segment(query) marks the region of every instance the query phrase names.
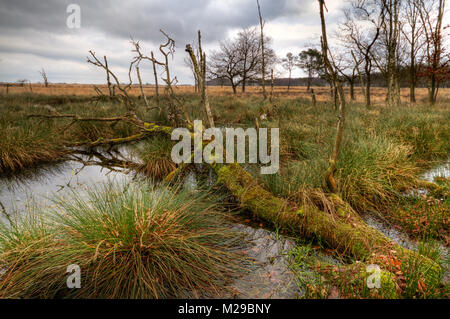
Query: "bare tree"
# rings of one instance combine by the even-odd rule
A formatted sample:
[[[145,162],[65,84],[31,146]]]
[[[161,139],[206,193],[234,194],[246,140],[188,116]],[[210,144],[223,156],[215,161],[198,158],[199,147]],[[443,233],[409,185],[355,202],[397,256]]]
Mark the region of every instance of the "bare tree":
[[[159,88],[157,70],[157,63],[154,57],[154,54],[152,50],[151,53],[151,60],[153,68],[154,77],[155,83],[155,96],[157,105],[160,109],[160,107]]]
[[[400,95],[399,72],[400,65],[399,48],[401,31],[400,16],[400,0],[379,0],[380,12],[382,17],[381,22],[381,42],[385,57],[386,64],[385,68],[381,67],[380,60],[376,58],[374,59],[380,71],[385,75],[387,84],[387,105],[391,107],[397,107],[400,103]]]
[[[218,79],[227,79],[230,83],[235,94],[237,86],[242,85],[242,92],[245,92],[246,87],[250,81],[256,81],[260,76],[260,72],[262,65],[262,49],[259,38],[255,29],[243,29],[237,35],[236,39],[230,39],[220,42],[219,50],[212,52],[209,64],[209,73],[210,77]],[[264,54],[266,67],[273,67],[277,60],[274,50],[269,47],[271,39],[266,36],[265,43],[265,52]]]
[[[48,87],[48,80],[46,72],[43,67],[39,72],[41,76],[43,79],[45,87]]]
[[[150,106],[146,96],[145,93],[144,88],[142,82],[139,66],[136,65],[136,72],[139,84],[140,89],[141,91],[141,95],[144,101],[147,110],[150,110]]]
[[[271,86],[270,95],[269,99],[271,103],[273,101],[274,91],[274,71],[275,70],[271,69],[271,80],[270,84]]]
[[[132,85],[132,81],[131,77],[133,66],[137,61],[136,59],[132,60],[129,65],[128,78],[129,82],[126,84],[121,84],[118,78],[105,63],[100,60],[92,50],[89,50],[90,56],[91,57],[87,57],[87,62],[92,64],[105,70],[107,74],[111,75],[115,82],[115,84],[119,91],[119,97],[125,105],[126,109],[132,112],[136,112],[136,106],[134,102],[130,97],[128,93]],[[95,90],[95,85],[94,88]]]
[[[197,74],[194,67],[192,59],[190,57],[186,57],[184,60],[184,64],[191,70],[194,80],[194,87],[195,93],[201,93],[201,91],[199,87],[199,79],[197,78]],[[197,62],[201,60],[199,49],[202,46],[198,44],[198,35],[196,39],[190,44],[194,51]]]
[[[420,0],[404,0],[403,19],[405,22],[402,29],[403,36],[409,45],[409,74],[410,96],[410,102],[415,104],[416,100],[415,92],[417,80],[417,62],[420,51],[425,43],[423,35],[423,27],[420,23]]]
[[[194,89],[195,93],[199,92],[199,85],[196,72],[195,71],[194,66],[191,59],[189,58],[185,58],[184,61],[185,66],[186,66],[191,70],[194,80]]]
[[[190,117],[184,105],[174,94],[173,85],[178,82],[176,77],[172,78],[170,73],[169,58],[174,56],[175,48],[175,41],[166,33],[162,29],[160,31],[167,41],[159,46],[159,50],[163,57],[162,62],[154,58],[153,52],[151,52],[151,58],[143,54],[140,47],[139,42],[132,41],[134,48],[133,52],[137,54],[131,64],[135,63],[139,64],[141,60],[147,60],[152,61],[155,77],[156,90],[158,90],[158,85],[156,73],[156,65],[163,66],[165,77],[161,78],[165,83],[165,93],[168,103],[169,120],[174,124],[180,126],[183,120],[182,112],[184,115],[184,119],[191,123]],[[159,100],[158,91],[157,92],[157,99]],[[131,83],[131,76],[129,76],[130,80]],[[158,102],[158,108],[159,107],[159,101]]]
[[[307,87],[307,91],[309,91],[311,86],[312,79],[315,75],[319,75],[324,76],[325,71],[322,57],[322,53],[317,50],[313,48],[310,48],[299,53],[298,62],[297,66],[302,69],[306,72],[308,76]]]
[[[384,20],[384,16],[376,2],[378,0],[353,0],[351,3],[351,8],[344,10],[345,20],[340,26],[340,32],[352,53],[355,63],[361,60],[355,57],[359,55],[364,62],[364,79],[358,66],[357,72],[360,74],[360,81],[364,88],[365,103],[368,108],[371,106],[371,80],[373,64],[373,51],[376,43],[380,36],[381,26]],[[365,82],[363,86],[363,79]]]
[[[419,0],[418,8],[421,22],[426,41],[425,50],[425,69],[421,73],[421,75],[428,79],[427,84],[430,104],[434,104],[436,101],[440,83],[442,81],[449,77],[449,70],[450,58],[448,54],[444,45],[446,34],[443,33],[443,20],[446,1],[444,0]]]
[[[355,68],[359,78],[361,89],[362,94],[365,98],[366,102],[366,107],[369,107],[370,105],[370,91],[367,97],[366,93],[366,89],[364,79],[359,67],[362,63],[364,59],[360,58],[358,59],[355,54],[353,50],[350,51],[350,52],[354,62]],[[369,105],[367,105],[367,102],[369,102]]]
[[[289,76],[288,79],[288,92],[289,92],[291,84],[291,80],[292,74],[293,69],[298,65],[298,56],[293,55],[290,51],[286,55],[286,57],[282,59],[282,64],[283,68],[287,71]]]
[[[358,69],[361,61],[356,60],[352,59],[348,59],[344,56],[335,56],[335,65],[337,72],[339,72],[342,77],[346,80],[350,87],[350,99],[355,101],[355,95],[354,88],[356,80],[358,77]]]
[[[262,60],[260,40],[257,34],[255,29],[247,29],[240,30],[236,42],[236,48],[240,57],[240,62],[238,65],[241,71],[242,83],[242,92],[245,92],[246,84],[258,74],[261,66]]]
[[[236,44],[230,40],[226,40],[221,42],[220,41],[219,50],[213,51],[210,59],[209,66],[208,70],[212,78],[224,79],[228,80],[233,89],[233,93],[236,94],[237,92],[237,88],[242,82],[241,71],[240,67],[241,59],[239,52],[236,48]]]

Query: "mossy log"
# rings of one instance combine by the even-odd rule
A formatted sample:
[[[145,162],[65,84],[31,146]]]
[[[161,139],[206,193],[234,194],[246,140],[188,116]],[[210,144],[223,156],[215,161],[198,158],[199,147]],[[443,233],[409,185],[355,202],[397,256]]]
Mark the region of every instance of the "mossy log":
[[[413,251],[403,248],[392,241],[379,231],[371,227],[346,203],[336,195],[331,195],[330,198],[337,207],[337,214],[326,213],[313,206],[296,208],[291,205],[285,200],[275,196],[258,184],[254,178],[237,163],[224,165],[217,164],[212,165],[218,176],[218,181],[224,185],[238,200],[243,208],[247,209],[260,218],[272,224],[276,227],[287,230],[293,233],[315,238],[320,240],[330,247],[351,258],[365,262],[381,259],[377,257],[394,253],[401,262],[407,262],[413,258],[417,261],[417,271],[424,280],[429,283],[438,281],[441,270],[440,266],[432,260]]]

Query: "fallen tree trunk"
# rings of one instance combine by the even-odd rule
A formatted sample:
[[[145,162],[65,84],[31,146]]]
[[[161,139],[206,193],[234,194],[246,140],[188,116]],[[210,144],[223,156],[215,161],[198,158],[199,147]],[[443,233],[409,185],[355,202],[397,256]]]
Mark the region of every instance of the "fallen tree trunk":
[[[318,239],[344,255],[365,262],[371,262],[380,261],[380,257],[394,254],[403,263],[414,257],[417,261],[417,271],[426,283],[438,282],[441,271],[440,266],[432,260],[413,251],[403,248],[392,241],[379,231],[371,227],[345,202],[339,196],[334,194],[329,196],[337,208],[337,214],[326,213],[313,206],[305,206],[298,208],[293,208],[283,199],[276,197],[258,184],[255,179],[238,164],[220,165],[216,163],[213,167],[218,176],[218,181],[226,186],[229,191],[236,197],[242,207],[249,210],[256,216],[272,224],[278,228],[287,230],[292,233]]]

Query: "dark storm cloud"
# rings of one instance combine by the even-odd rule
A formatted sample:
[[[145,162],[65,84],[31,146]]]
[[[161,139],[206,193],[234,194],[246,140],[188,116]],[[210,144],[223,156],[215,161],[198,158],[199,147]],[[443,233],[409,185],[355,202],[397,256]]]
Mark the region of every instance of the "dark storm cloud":
[[[258,17],[255,1],[199,0],[140,1],[136,0],[125,1],[121,0],[94,1],[78,0],[49,0],[43,1],[29,0],[17,1],[8,0],[0,2],[0,28],[7,29],[11,32],[23,29],[31,29],[54,33],[67,32],[66,21],[67,16],[66,9],[70,3],[75,3],[81,6],[82,27],[100,31],[112,37],[125,38],[133,37],[154,42],[160,41],[161,37],[159,30],[161,28],[168,32],[178,42],[184,43],[195,37],[196,30],[201,29],[206,34],[205,40],[213,41],[222,39],[229,29],[249,26],[258,24]],[[290,4],[293,0],[261,0],[265,20],[269,21],[283,15],[292,14],[295,7],[300,8]]]
[[[74,74],[74,81],[90,82],[96,76],[91,72],[97,72],[94,67],[86,68],[86,58],[89,49],[93,49],[101,55],[108,55],[111,66],[121,69],[126,75],[126,69],[131,53],[128,41],[130,37],[143,42],[144,48],[153,49],[164,39],[159,30],[163,28],[177,43],[177,52],[182,52],[186,43],[191,42],[196,38],[197,30],[202,30],[204,48],[208,50],[217,46],[218,41],[223,40],[229,36],[232,30],[259,25],[256,0],[108,0],[101,1],[74,0],[0,0],[0,81],[11,81],[23,77],[35,81],[39,80],[36,69],[44,67],[55,81],[67,79],[67,74]],[[275,49],[283,54],[288,50],[297,50],[304,42],[305,37],[316,37],[314,28],[318,25],[317,0],[260,0],[264,18],[267,23],[268,34],[274,38]],[[184,54],[177,53],[172,64],[174,72],[182,83],[192,82],[190,71],[183,64]],[[81,29],[69,29],[65,23],[69,14],[66,11],[69,4],[78,4],[81,9]],[[328,15],[330,22],[334,20],[336,10]],[[328,3],[335,7],[339,1]],[[298,24],[306,27],[299,29]]]

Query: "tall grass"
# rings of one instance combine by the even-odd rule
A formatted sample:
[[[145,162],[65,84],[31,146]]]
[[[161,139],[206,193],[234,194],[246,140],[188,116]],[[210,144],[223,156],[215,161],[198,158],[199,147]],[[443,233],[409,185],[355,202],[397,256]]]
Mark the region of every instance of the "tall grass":
[[[415,184],[415,177],[418,172],[417,168],[409,158],[412,152],[410,147],[395,142],[390,138],[379,134],[369,138],[363,136],[354,141],[347,140],[341,152],[339,161],[337,178],[340,192],[342,196],[355,208],[360,211],[364,211],[370,209],[381,209],[394,200],[398,199],[400,194],[399,190],[413,187]]]
[[[444,106],[428,107],[419,105],[392,110],[382,107],[369,111],[359,104],[350,104],[343,141],[337,166],[336,178],[341,196],[360,212],[369,209],[384,210],[388,204],[398,201],[401,190],[415,187],[417,177],[423,166],[434,160],[445,158],[450,153],[450,114]],[[285,197],[294,197],[297,190],[306,188],[323,189],[323,174],[327,167],[335,132],[336,117],[331,106],[326,104],[318,104],[315,108],[308,101],[282,101],[279,107],[278,116],[267,126],[280,126],[281,168],[279,174],[260,176],[268,188],[276,194]]]
[[[143,182],[119,185],[112,183],[103,185],[84,194],[75,193],[68,197],[55,200],[55,208],[44,213],[34,214],[24,220],[15,222],[11,225],[1,224],[0,229],[0,267],[7,271],[0,278],[0,297],[13,298],[66,298],[185,298],[215,295],[236,269],[238,258],[230,249],[239,236],[225,227],[226,217],[216,211],[217,204],[208,199],[207,193],[171,189],[165,186],[155,187]],[[66,267],[75,263],[81,267],[81,289],[67,289],[66,284]]]
[[[438,104],[433,107],[425,105],[417,105],[413,107],[402,107],[395,110],[386,110],[380,117],[376,124],[376,130],[393,137],[399,142],[411,146],[413,153],[413,159],[421,161],[429,161],[446,158],[450,152],[450,114],[447,101],[447,103]]]
[[[0,124],[0,174],[17,171],[23,168],[35,165],[37,163],[49,162],[59,160],[65,153],[61,145],[57,143],[51,131],[40,128],[30,124],[25,123],[20,126],[4,125]]]

